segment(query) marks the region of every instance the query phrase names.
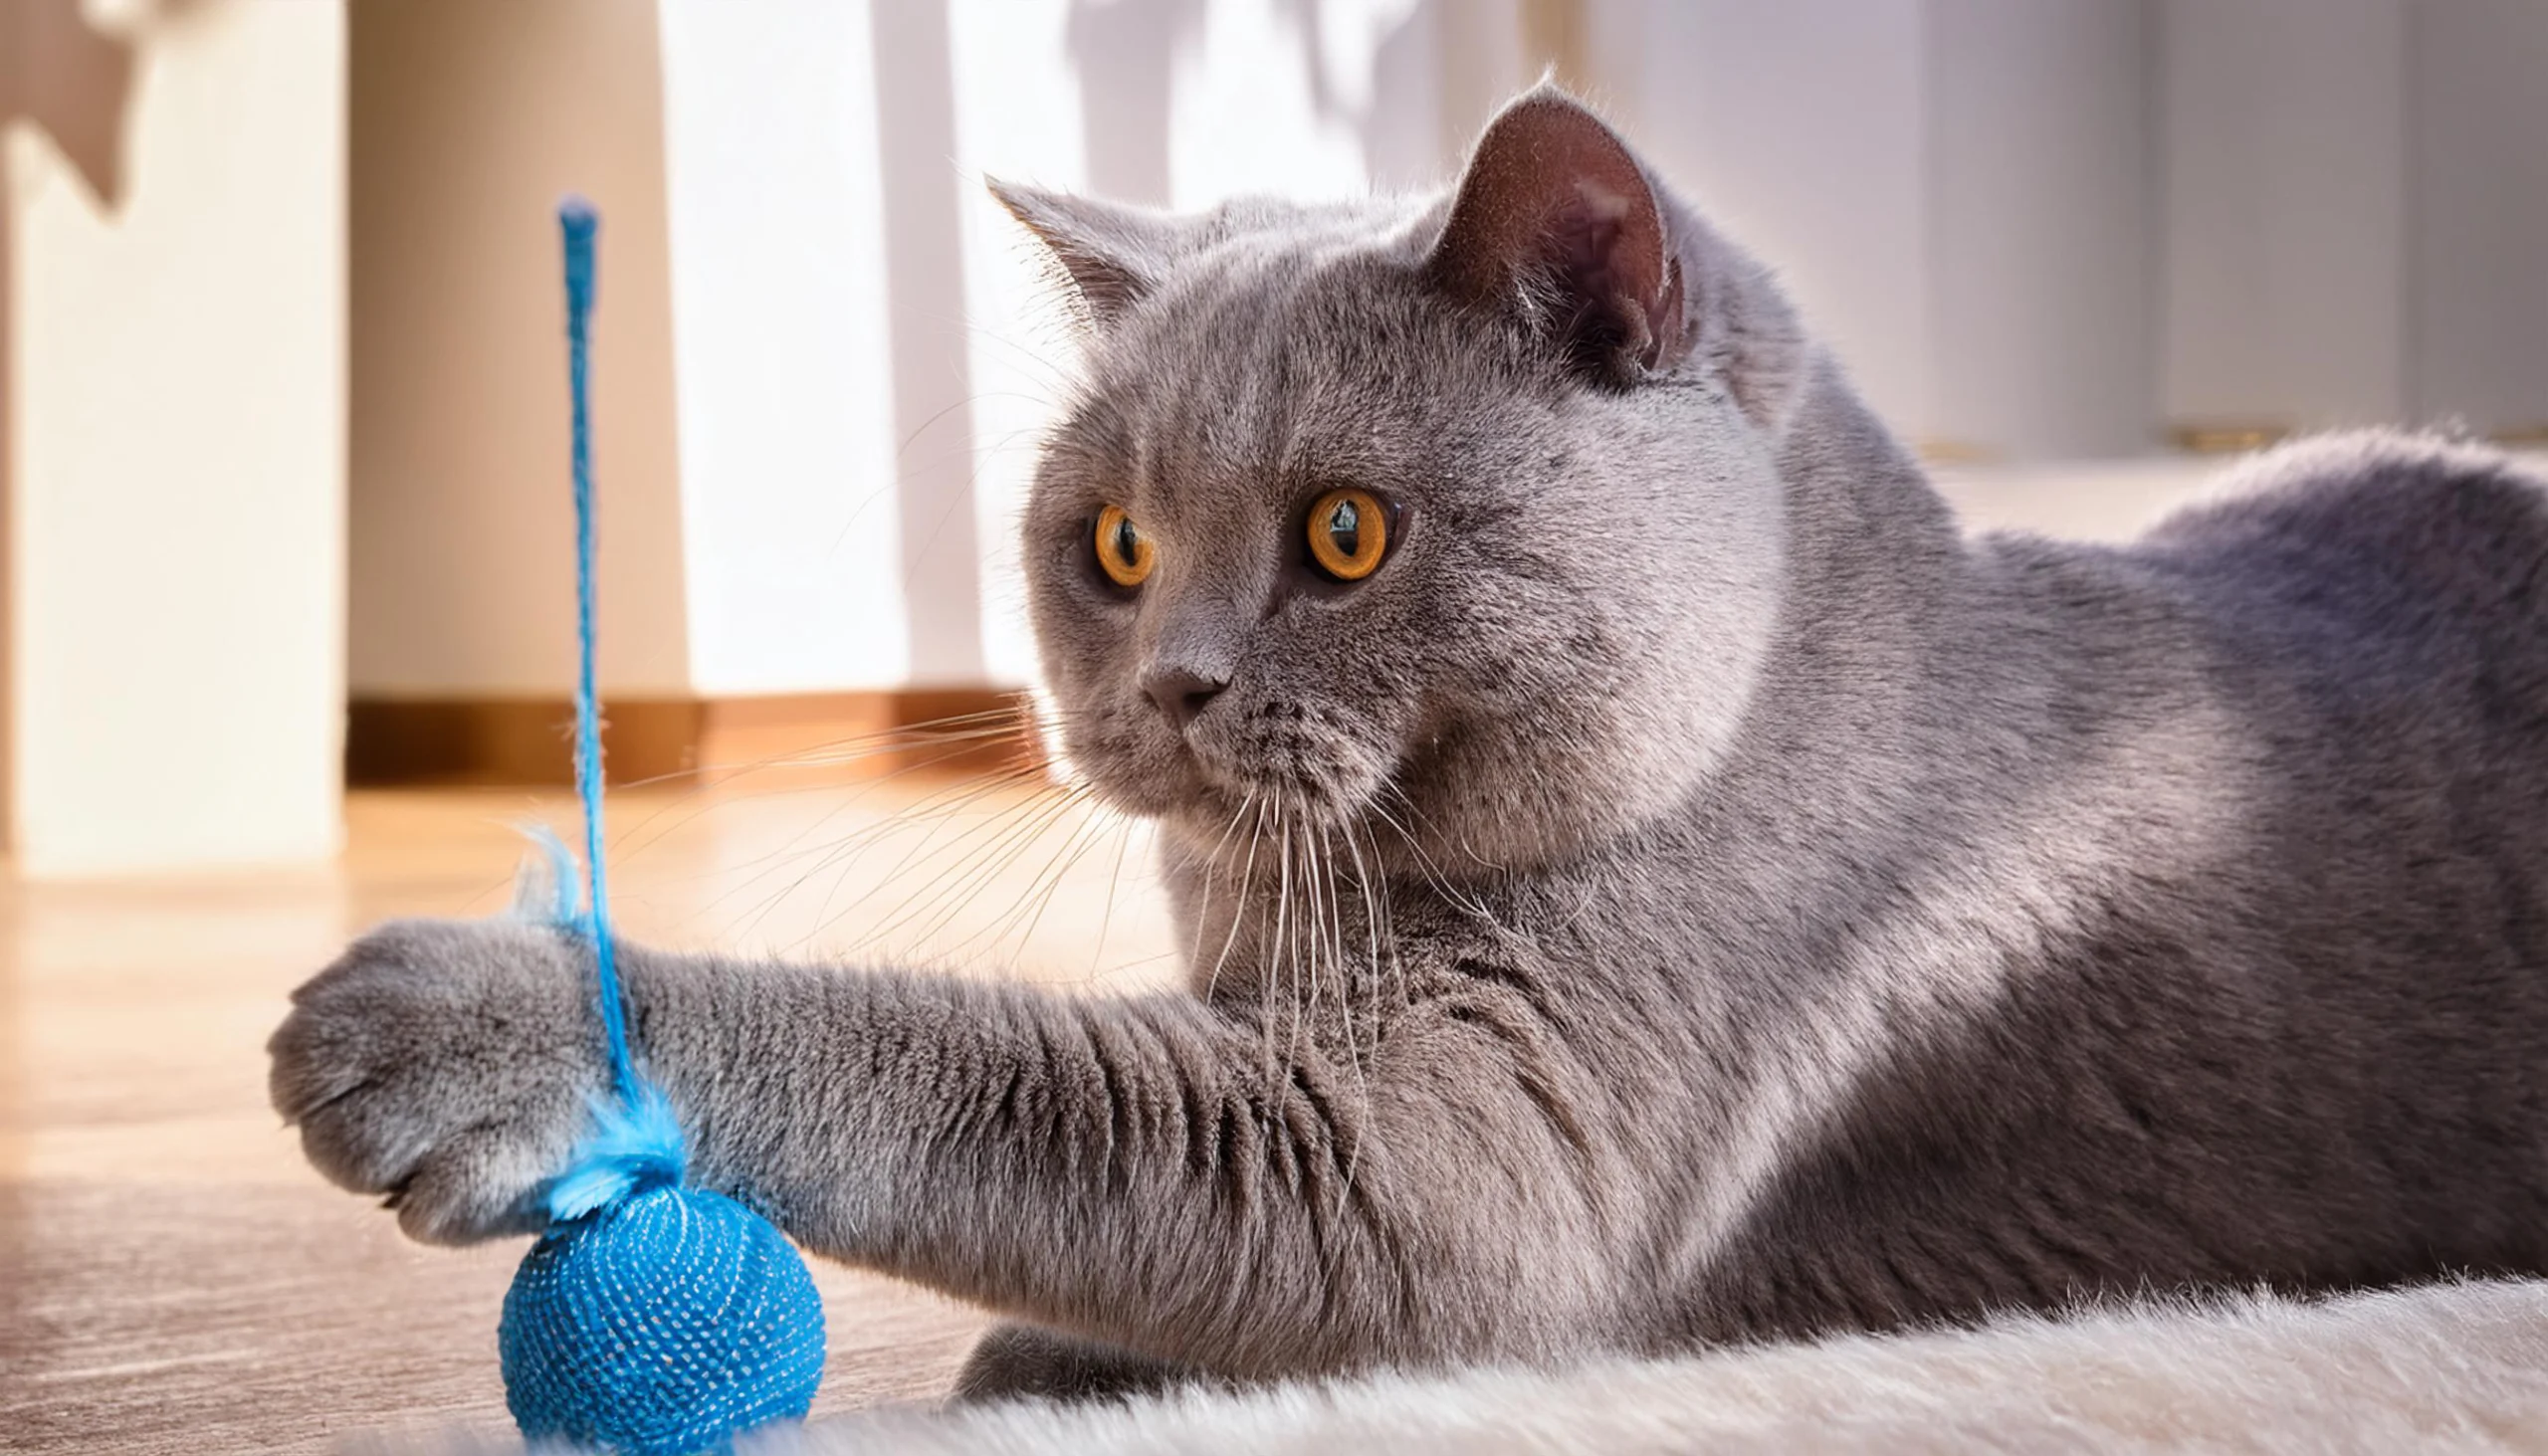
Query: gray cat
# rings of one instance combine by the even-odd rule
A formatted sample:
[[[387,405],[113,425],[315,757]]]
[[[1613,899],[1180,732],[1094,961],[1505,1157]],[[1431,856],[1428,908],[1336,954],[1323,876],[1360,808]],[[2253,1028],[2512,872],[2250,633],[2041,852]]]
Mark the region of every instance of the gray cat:
[[[2548,492],[2493,454],[2364,435],[2285,449],[2128,549],[1960,536],[1951,515],[1758,267],[1687,210],[1582,105],[1544,89],[1501,113],[1448,197],[1314,208],[1254,201],[1178,218],[1009,187],[1001,197],[1048,245],[1091,324],[1088,379],[1045,451],[1023,533],[1055,734],[1071,770],[1118,807],[1159,819],[1191,987],[1144,997],[1071,997],[971,979],[627,950],[642,1056],[687,1117],[700,1180],[748,1200],[814,1252],[918,1280],[1025,1321],[985,1342],[961,1383],[975,1395],[1627,1352],[1943,1322],[2123,1291],[2262,1283],[2302,1292],[2548,1263]],[[274,1042],[273,1097],[320,1170],[351,1189],[389,1194],[410,1234],[449,1243],[528,1229],[601,1080],[583,951],[557,932],[519,922],[402,922],[371,933],[302,991]]]

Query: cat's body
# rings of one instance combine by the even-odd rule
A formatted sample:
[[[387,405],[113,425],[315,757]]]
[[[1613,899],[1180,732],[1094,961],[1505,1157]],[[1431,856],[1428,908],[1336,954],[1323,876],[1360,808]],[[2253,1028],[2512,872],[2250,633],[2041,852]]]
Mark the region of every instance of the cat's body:
[[[1015,192],[1097,317],[1090,389],[1054,437],[1025,529],[1059,740],[1101,793],[1164,821],[1167,879],[1194,958],[1189,992],[1066,999],[1007,985],[631,952],[625,963],[646,1059],[692,1125],[700,1177],[755,1202],[813,1250],[905,1274],[1065,1334],[996,1340],[972,1375],[976,1392],[1571,1355],[1953,1319],[2112,1292],[2233,1282],[2330,1289],[2462,1270],[2548,1269],[2548,493],[2490,454],[2364,436],[2279,453],[2240,497],[2185,514],[2123,550],[1962,536],[1918,471],[1801,334],[1766,277],[1668,199],[1587,113],[1544,94],[1506,113],[1447,202],[1168,220]],[[450,1240],[526,1226],[597,1081],[580,953],[539,926],[418,923],[375,932],[311,987],[277,1042],[276,1096],[321,1168],[353,1187],[395,1191],[411,1231]],[[1391,552],[1364,579],[1327,576],[1298,546],[1338,483],[1384,493]],[[1088,523],[1114,506],[1144,522],[1138,585],[1096,573]]]

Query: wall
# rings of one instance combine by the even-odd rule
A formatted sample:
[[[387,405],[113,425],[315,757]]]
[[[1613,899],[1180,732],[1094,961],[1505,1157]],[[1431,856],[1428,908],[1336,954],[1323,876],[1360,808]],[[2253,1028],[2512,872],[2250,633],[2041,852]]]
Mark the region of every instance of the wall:
[[[2153,394],[2147,7],[2139,0],[1796,0],[1772,7],[1739,0],[1591,0],[1590,88],[1656,166],[1711,218],[1777,268],[1814,330],[1834,347],[1874,406],[1905,436],[1957,452],[2033,459],[2129,453],[2147,447]]]
[[[685,564],[692,577],[693,690],[713,695],[890,687],[913,668],[905,589],[885,228],[868,5],[820,0],[777,0],[742,8],[709,0],[667,0],[661,5],[678,402],[683,422],[680,464]]]
[[[2165,123],[2165,411],[2172,421],[2301,427],[2386,420],[2461,424],[2480,432],[2536,437],[2548,431],[2548,9],[2530,0],[2164,0],[2160,86]]]
[[[2454,0],[2448,4],[2410,5],[2409,254],[2411,266],[2409,366],[2416,411],[2427,418],[2459,420],[2481,431],[2548,439],[2548,7],[2537,0]]]
[[[2407,412],[2407,16],[2403,0],[2163,0],[2158,85],[2163,170],[2162,413],[2180,426],[2316,425],[2394,419]]]
[[[2152,244],[2158,213],[2152,185],[2149,18],[2141,0],[1928,0],[1925,13],[1929,340],[1926,412],[1909,430],[1916,436],[1974,446],[1995,457],[2024,460],[2106,458],[2139,454],[2152,446],[2156,385]]]
[[[106,196],[35,126],[19,121],[0,136],[5,184],[5,383],[11,842],[25,872],[50,875],[323,856],[336,844],[343,644],[343,13],[337,4],[197,0],[182,6],[119,8],[132,63]]]
[[[598,668],[605,688],[620,695],[677,694],[688,689],[687,608],[676,436],[661,87],[653,9],[619,0],[361,0],[351,8],[348,60],[351,82],[351,690],[367,698],[562,695],[570,685],[573,658],[567,391],[556,200],[571,190],[591,197],[602,213],[593,360],[594,458],[600,508]]]
[[[1765,6],[1746,0],[1591,0],[1589,45],[1592,90],[1657,168],[1699,209],[1780,271],[1811,327],[1838,349],[1860,387],[1887,418],[1915,434],[1927,429],[1932,411],[1931,214],[1925,190],[1929,137],[1923,0],[1800,0]]]

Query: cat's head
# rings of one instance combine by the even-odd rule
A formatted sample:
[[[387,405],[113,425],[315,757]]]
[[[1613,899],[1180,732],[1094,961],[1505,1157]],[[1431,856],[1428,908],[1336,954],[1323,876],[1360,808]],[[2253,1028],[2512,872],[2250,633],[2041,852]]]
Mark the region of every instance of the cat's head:
[[[1173,216],[995,184],[1002,201],[1048,245],[1090,326],[1087,378],[1045,445],[1024,523],[1024,557],[1054,726],[1068,763],[1106,799],[1205,845],[1268,804],[1296,824],[1367,829],[1368,852],[1394,858],[1411,835],[1439,870],[1532,866],[1633,825],[1694,788],[1736,732],[1781,599],[1784,519],[1772,455],[1806,364],[1798,324],[1765,273],[1672,200],[1611,130],[1575,101],[1544,87],[1499,114],[1447,196],[1322,208],[1243,200],[1197,216]]]

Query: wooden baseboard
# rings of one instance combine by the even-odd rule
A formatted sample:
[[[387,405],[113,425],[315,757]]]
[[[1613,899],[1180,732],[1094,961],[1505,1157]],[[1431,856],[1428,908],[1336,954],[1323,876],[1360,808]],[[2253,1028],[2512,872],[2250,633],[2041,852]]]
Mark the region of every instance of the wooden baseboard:
[[[976,716],[1012,713],[1024,724],[1023,695],[1010,691],[954,689],[698,699],[619,699],[607,704],[603,734],[607,779],[616,786],[663,782],[693,785],[744,776],[774,785],[867,778],[905,769],[976,772],[1032,758],[1035,749],[1029,734],[985,738],[974,731],[1000,721]],[[563,785],[572,782],[571,704],[567,699],[388,699],[356,698],[348,704],[345,780],[356,787],[409,784]]]
[[[2289,424],[2267,420],[2242,421],[2181,422],[2170,427],[2167,437],[2171,446],[2181,452],[2200,455],[2242,454],[2266,449],[2292,435]]]

